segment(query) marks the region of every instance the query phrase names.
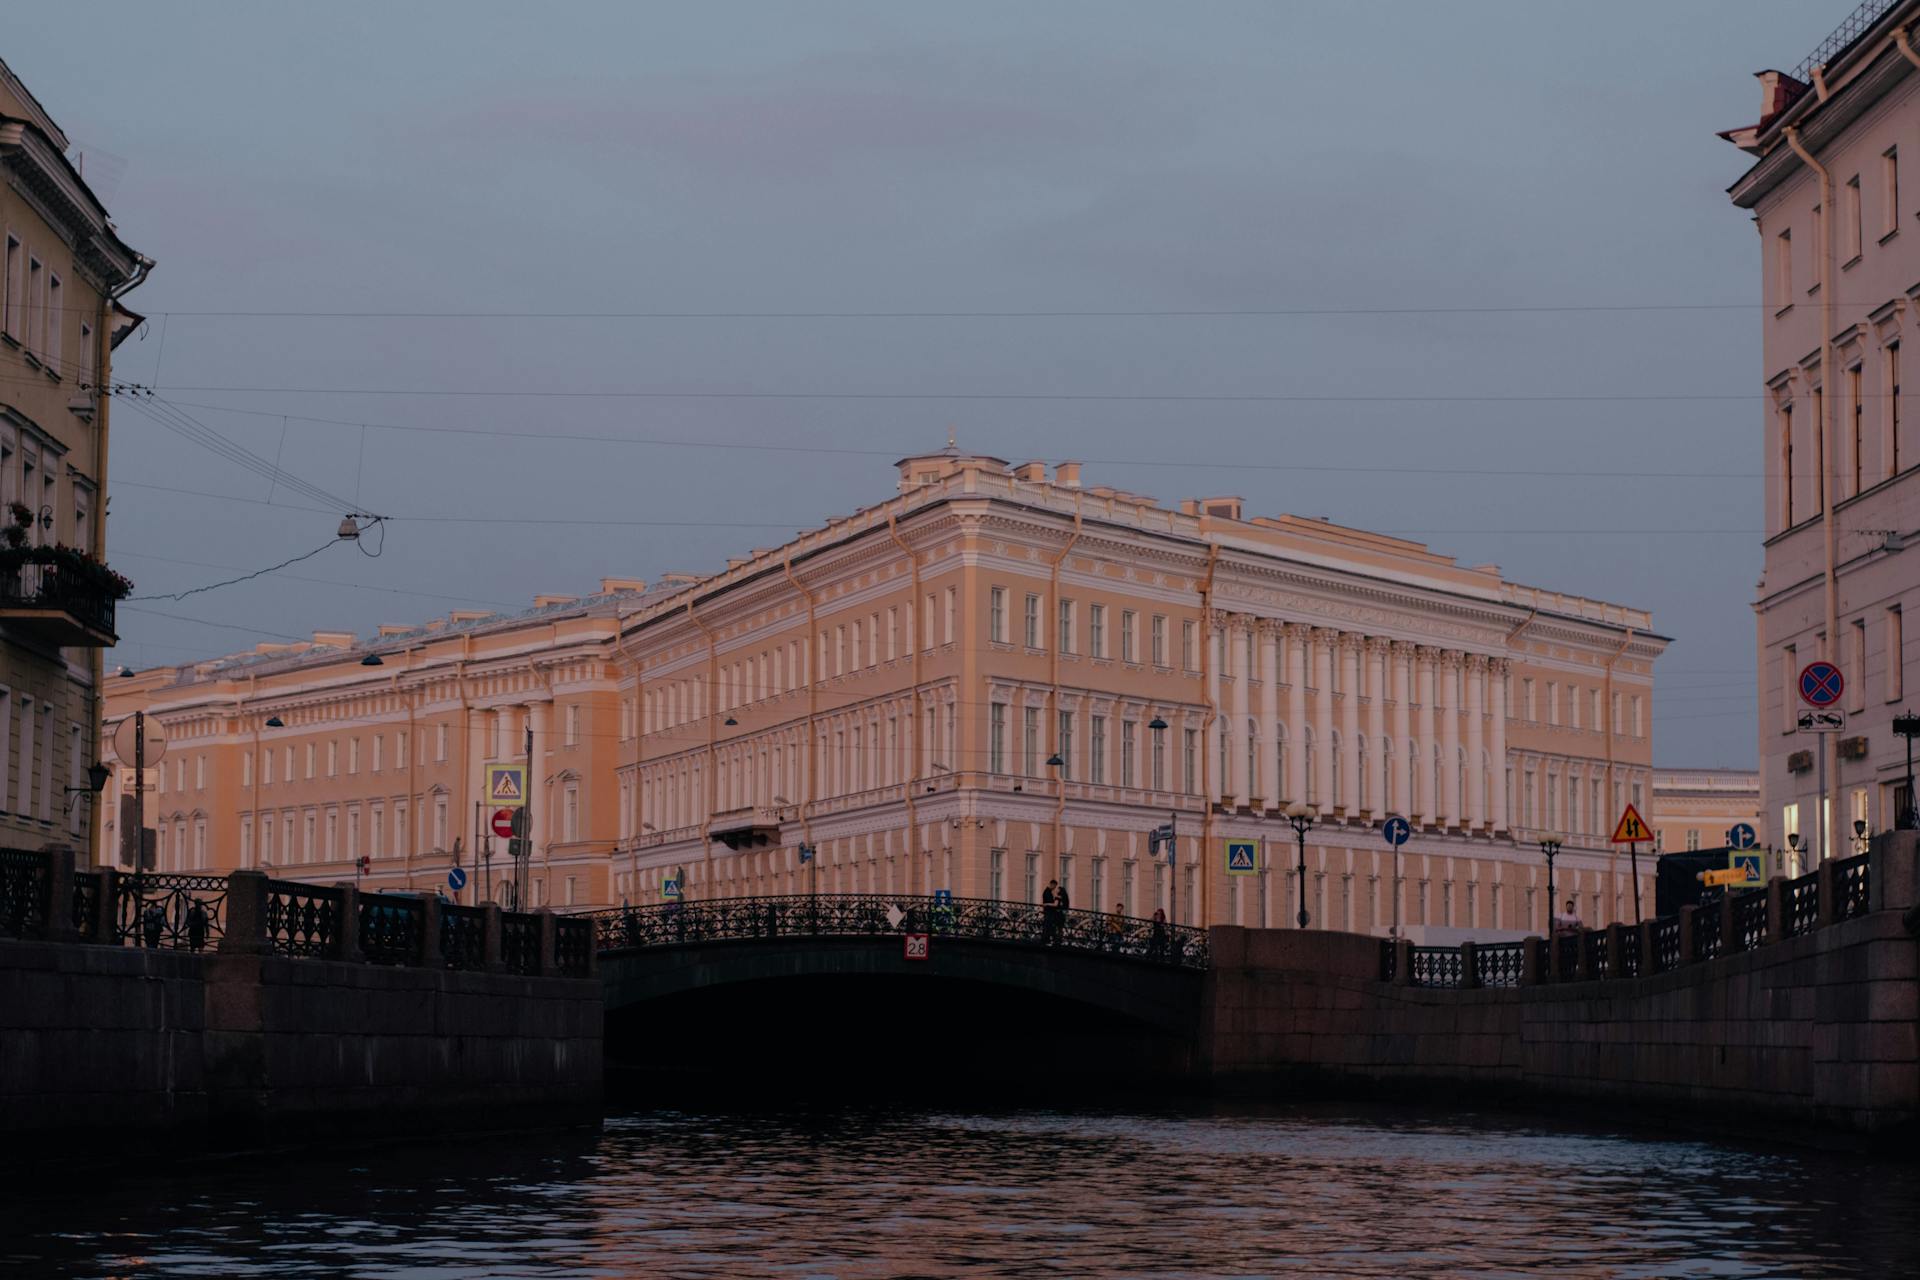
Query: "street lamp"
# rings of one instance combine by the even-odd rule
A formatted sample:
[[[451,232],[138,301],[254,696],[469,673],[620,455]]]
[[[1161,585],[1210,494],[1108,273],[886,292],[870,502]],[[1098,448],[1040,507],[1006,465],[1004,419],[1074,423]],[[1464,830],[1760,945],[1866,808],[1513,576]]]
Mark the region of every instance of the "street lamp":
[[[1565,837],[1558,833],[1541,835],[1538,843],[1545,857],[1547,866],[1547,897],[1548,935],[1552,934],[1552,923],[1555,904],[1554,860],[1560,851]]]
[[[1856,853],[1864,853],[1867,849],[1867,822],[1863,819],[1855,819],[1853,823],[1853,831]]]
[[[1905,804],[1903,810],[1895,815],[1897,829],[1911,830],[1920,827],[1920,800],[1915,797],[1915,779],[1913,763],[1913,739],[1920,734],[1920,718],[1910,710],[1892,720],[1892,731],[1906,740]]]
[[[1794,862],[1796,873],[1800,868],[1800,861],[1802,838],[1798,832],[1790,832],[1787,836],[1787,841],[1794,856]]]
[[[1306,833],[1313,827],[1318,815],[1317,806],[1296,800],[1282,811],[1296,834],[1298,849],[1299,908],[1297,918],[1299,927],[1305,929],[1311,920],[1306,905],[1305,880],[1305,847]]]

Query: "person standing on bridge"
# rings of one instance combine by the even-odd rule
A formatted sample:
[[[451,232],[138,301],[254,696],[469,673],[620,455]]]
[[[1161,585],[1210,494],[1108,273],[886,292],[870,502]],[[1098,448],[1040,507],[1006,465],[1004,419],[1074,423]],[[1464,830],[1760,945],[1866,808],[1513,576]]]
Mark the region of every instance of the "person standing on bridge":
[[[1565,913],[1555,919],[1555,932],[1559,934],[1579,933],[1584,926],[1578,914],[1575,900],[1570,898],[1565,901]]]
[[[1148,955],[1152,958],[1159,958],[1165,955],[1167,943],[1167,917],[1164,909],[1157,907],[1152,915]]]
[[[1069,893],[1066,885],[1062,882],[1056,892],[1056,918],[1055,927],[1056,941],[1063,934],[1068,922],[1068,914],[1070,906]]]
[[[1109,950],[1116,952],[1121,950],[1126,928],[1124,903],[1116,903],[1114,909],[1108,916],[1106,922],[1107,943]]]
[[[1059,903],[1059,888],[1057,880],[1050,880],[1044,888],[1041,899],[1042,911],[1042,937],[1043,945],[1052,945],[1058,925]]]

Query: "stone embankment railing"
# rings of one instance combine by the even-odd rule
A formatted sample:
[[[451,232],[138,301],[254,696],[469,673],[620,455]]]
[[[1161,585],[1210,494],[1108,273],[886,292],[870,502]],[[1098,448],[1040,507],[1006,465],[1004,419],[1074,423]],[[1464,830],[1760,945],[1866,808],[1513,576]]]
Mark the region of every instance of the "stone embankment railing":
[[[461,906],[435,896],[361,892],[351,882],[328,886],[274,879],[259,871],[239,871],[223,876],[76,870],[73,850],[55,845],[40,851],[0,849],[0,937],[226,954],[270,954],[373,964],[546,976],[588,977],[596,968],[593,924],[543,910],[530,913],[505,912],[495,905]]]
[[[1731,894],[1637,925],[1622,924],[1500,944],[1461,943],[1457,948],[1416,947],[1402,939],[1381,942],[1381,979],[1403,985],[1457,989],[1529,986],[1547,983],[1627,979],[1672,971],[1688,965],[1751,950],[1862,915],[1875,908],[1869,854],[1828,861],[1797,879],[1774,878],[1763,887]]]

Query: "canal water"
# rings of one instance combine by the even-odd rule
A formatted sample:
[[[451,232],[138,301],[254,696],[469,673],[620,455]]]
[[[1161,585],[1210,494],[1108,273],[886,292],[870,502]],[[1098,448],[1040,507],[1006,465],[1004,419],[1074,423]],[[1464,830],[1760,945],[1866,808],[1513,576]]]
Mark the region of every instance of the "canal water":
[[[601,1134],[502,1138],[327,1156],[220,1162],[6,1189],[0,1208],[0,1275],[116,1277],[982,1277],[1794,1277],[1915,1275],[1920,1260],[1920,1167],[1787,1149],[1754,1149],[1482,1113],[1402,1110],[954,1111],[904,1109],[728,1114],[649,1109],[611,1116]]]

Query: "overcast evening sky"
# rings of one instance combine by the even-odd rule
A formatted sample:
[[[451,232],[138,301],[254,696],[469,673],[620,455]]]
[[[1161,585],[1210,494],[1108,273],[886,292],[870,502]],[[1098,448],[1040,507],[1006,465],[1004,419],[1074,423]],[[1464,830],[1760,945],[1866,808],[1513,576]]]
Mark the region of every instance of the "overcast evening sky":
[[[65,4],[14,15],[1,54],[75,140],[128,241],[160,264],[131,302],[153,321],[120,350],[115,371],[323,490],[394,517],[378,560],[342,544],[285,573],[185,599],[124,605],[117,661],[141,668],[246,649],[262,639],[421,621],[455,607],[524,607],[536,592],[590,592],[599,576],[696,572],[889,494],[895,455],[960,442],[1003,457],[1087,458],[1086,478],[1160,497],[1239,493],[1254,513],[1294,512],[1406,535],[1520,581],[1646,607],[1673,644],[1658,668],[1657,762],[1750,767],[1755,757],[1752,594],[1761,561],[1758,265],[1754,231],[1723,194],[1747,158],[1713,135],[1757,116],[1756,69],[1794,65],[1853,7],[1853,0],[1612,3],[1005,3]],[[115,413],[109,558],[147,593],[180,591],[321,546],[339,519],[124,407]],[[554,312],[1012,312],[1545,307],[1599,310],[1233,317],[579,319]],[[897,399],[391,395],[365,391],[896,393]],[[542,312],[545,318],[227,317],[192,311]],[[990,398],[986,396],[1330,396],[1292,403]],[[558,439],[564,434],[694,442],[687,447]]]

